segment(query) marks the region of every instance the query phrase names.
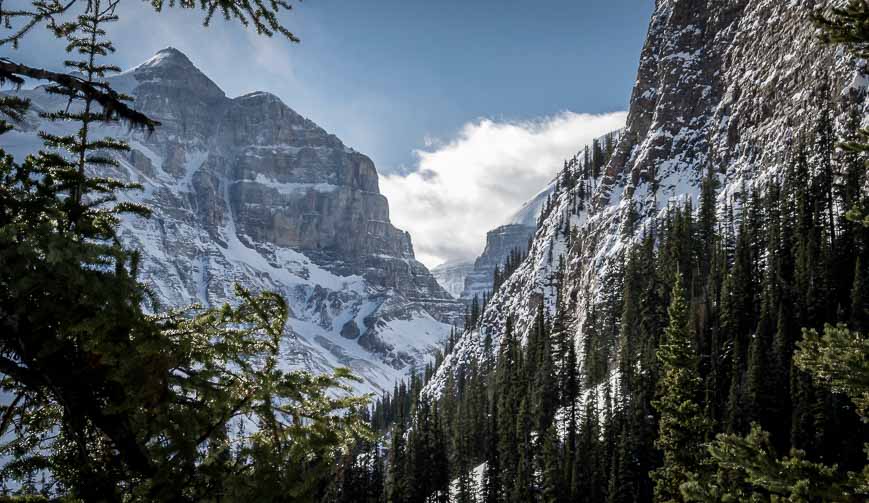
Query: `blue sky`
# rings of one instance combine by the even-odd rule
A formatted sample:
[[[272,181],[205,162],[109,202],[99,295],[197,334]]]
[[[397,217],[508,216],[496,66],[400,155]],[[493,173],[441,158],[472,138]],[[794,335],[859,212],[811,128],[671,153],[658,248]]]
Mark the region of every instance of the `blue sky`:
[[[308,0],[298,4],[285,20],[303,42],[294,45],[280,39],[260,40],[236,25],[227,25],[219,18],[207,32],[199,26],[199,13],[171,11],[156,16],[144,2],[122,2],[121,17],[112,34],[118,51],[117,62],[124,67],[135,65],[170,44],[184,52],[231,96],[254,90],[267,90],[280,96],[290,106],[343,139],[349,145],[372,156],[383,172],[413,165],[413,148],[425,146],[425,139],[450,137],[467,122],[482,117],[506,120],[530,119],[568,110],[591,113],[625,110],[654,0],[543,0],[529,3],[510,0],[445,0],[437,2],[418,0]],[[17,56],[55,67],[42,48],[57,46],[45,36],[31,38]]]
[[[487,152],[501,155],[487,161],[489,166],[510,162],[519,167],[529,163],[529,154],[550,163],[519,190],[500,189],[483,197],[505,197],[502,208],[513,207],[540,189],[559,165],[540,150],[558,160],[580,147],[586,136],[602,133],[615,122],[599,120],[596,127],[579,132],[576,126],[586,119],[578,114],[604,114],[626,110],[654,0],[543,0],[536,2],[481,0],[308,0],[297,4],[285,21],[303,42],[294,45],[281,38],[265,39],[218,18],[208,30],[201,27],[201,13],[175,9],[158,15],[144,2],[121,2],[120,21],[109,31],[118,50],[114,62],[125,68],[139,63],[168,45],[179,49],[231,96],[262,89],[280,96],[289,106],[341,138],[348,145],[372,157],[384,177],[384,193],[408,190],[395,178],[419,171],[439,172],[435,154],[451,147],[467,147],[467,142],[485,141]],[[61,46],[45,34],[32,35],[14,57],[46,67],[59,68],[60,59],[50,51]],[[455,250],[426,251],[428,264],[461,258],[480,242],[486,227],[504,216],[500,214],[469,223],[466,242]],[[530,133],[529,142],[543,141],[526,152],[511,152],[488,133],[502,131],[509,137],[511,124]],[[406,203],[393,202],[393,219],[411,230],[417,242],[435,241],[438,236],[422,236],[427,230],[413,228],[418,217],[407,213]],[[455,163],[462,148],[444,157]],[[560,138],[548,148],[545,141]],[[488,123],[487,134],[479,135]],[[3,47],[0,56],[10,53]]]

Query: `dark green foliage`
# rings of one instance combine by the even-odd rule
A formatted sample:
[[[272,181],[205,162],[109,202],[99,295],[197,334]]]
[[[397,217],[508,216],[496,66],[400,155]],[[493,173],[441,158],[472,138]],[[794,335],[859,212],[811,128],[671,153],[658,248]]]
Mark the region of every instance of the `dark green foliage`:
[[[561,456],[559,451],[558,440],[553,426],[549,426],[542,435],[542,460],[540,469],[541,477],[541,496],[540,501],[544,503],[557,503],[566,500],[563,475],[563,471],[561,467]]]
[[[29,101],[15,96],[0,96],[0,125],[0,135],[13,129],[13,123],[21,120],[28,109],[30,105]],[[2,74],[0,74],[0,85],[5,84]]]
[[[857,413],[864,417],[869,416],[869,355],[869,339],[864,334],[852,331],[842,324],[836,327],[828,325],[820,336],[815,330],[804,330],[803,339],[799,344],[800,351],[795,358],[795,364],[803,370],[808,372],[821,384],[829,386],[835,391],[847,395],[854,403]]]
[[[864,58],[869,54],[869,4],[861,0],[849,0],[844,6],[833,8],[831,12],[822,10],[817,12],[814,18],[816,24],[822,31],[821,39],[827,44],[843,46],[857,57]],[[869,130],[856,127],[851,128],[850,134],[844,138],[843,147],[846,152],[855,153],[869,152]],[[865,194],[855,200],[845,200],[854,204],[845,207],[849,209],[847,215],[848,220],[864,226],[869,226],[869,196]],[[854,163],[857,171],[865,174],[865,162]],[[851,190],[858,190],[861,185],[853,183],[854,179],[848,179]],[[852,107],[854,115],[858,113],[857,107]],[[859,126],[859,118],[854,122]],[[862,170],[857,166],[864,165]]]
[[[689,327],[689,310],[681,280],[677,277],[671,296],[669,315],[670,320],[658,350],[658,357],[662,364],[661,379],[659,385],[658,397],[653,404],[660,415],[659,432],[656,445],[663,453],[663,466],[652,472],[652,478],[655,482],[655,501],[681,501],[679,486],[699,470],[702,454],[695,447],[697,442],[706,437],[708,425],[699,401],[701,380],[698,370],[699,358],[693,343],[693,336]]]
[[[368,398],[349,395],[347,370],[321,376],[281,370],[277,360],[288,309],[282,298],[272,293],[253,294],[237,287],[237,303],[206,310],[198,306],[168,311],[155,303],[137,277],[138,253],[121,245],[115,230],[121,215],[148,217],[147,208],[116,202],[116,192],[138,188],[109,177],[94,177],[92,171],[110,172],[118,166],[114,155],[129,149],[123,141],[93,135],[97,124],[120,121],[151,129],[159,124],[131,109],[102,79],[117,68],[99,62],[114,49],[105,36],[106,24],[116,20],[117,1],[93,0],[78,3],[34,2],[34,10],[0,11],[0,16],[13,33],[0,42],[17,46],[32,28],[43,25],[65,41],[72,56],[65,65],[78,76],[38,70],[4,59],[0,68],[0,81],[20,84],[22,76],[50,81],[46,91],[63,97],[69,107],[42,113],[45,118],[74,125],[72,134],[41,134],[46,149],[19,161],[0,151],[0,367],[5,408],[0,426],[3,482],[18,483],[21,492],[91,501],[309,501],[318,496],[335,469],[334,459],[344,447],[368,435],[359,415]],[[0,124],[0,135],[13,127],[29,105],[20,99],[2,98],[0,110],[8,120]],[[246,19],[279,31],[269,15],[287,4],[262,5]],[[222,5],[231,11],[251,4],[229,2]],[[208,9],[208,2],[184,5]]]
[[[863,0],[849,0],[844,7],[834,8],[829,16],[821,12],[815,17],[815,21],[823,31],[822,39],[828,44],[843,45],[847,47],[858,56],[863,57],[869,56],[869,6]]]
[[[835,468],[806,460],[804,452],[795,450],[787,457],[778,459],[772,446],[768,434],[755,425],[748,436],[720,435],[709,447],[711,458],[718,467],[718,472],[713,478],[699,479],[692,475],[692,481],[683,485],[682,489],[687,501],[769,501],[772,496],[784,501],[802,502],[821,501],[854,501],[858,500],[848,476],[841,473]]]
[[[869,239],[861,210],[867,207],[864,133],[858,111],[838,125],[834,122],[836,99],[823,75],[815,87],[822,110],[810,132],[796,138],[777,175],[727,194],[728,200],[720,207],[717,166],[707,165],[698,201],[669,202],[664,216],[639,229],[635,207],[622,213],[622,239],[633,239],[623,256],[598,274],[604,288],[580,307],[563,279],[576,273],[563,257],[548,256],[559,295],[548,312],[541,303],[519,338],[509,318],[501,334],[465,332],[466,343],[481,339],[488,363],[459,365],[439,400],[455,437],[450,456],[464,467],[451,466],[451,477],[463,484],[467,469],[486,462],[480,495],[486,503],[541,501],[863,501],[869,492],[869,472],[863,447],[869,436],[864,416],[868,407],[865,329],[869,321],[866,261]],[[615,147],[608,137],[567,160],[541,215],[576,253],[586,244],[566,217],[584,211]],[[865,5],[835,11],[826,29],[841,32],[830,40],[850,42],[858,52],[867,50],[856,34],[869,33]],[[844,131],[845,143],[837,146],[834,131]],[[567,215],[553,215],[557,208],[568,208]],[[580,320],[572,318],[573,309],[585,314]]]

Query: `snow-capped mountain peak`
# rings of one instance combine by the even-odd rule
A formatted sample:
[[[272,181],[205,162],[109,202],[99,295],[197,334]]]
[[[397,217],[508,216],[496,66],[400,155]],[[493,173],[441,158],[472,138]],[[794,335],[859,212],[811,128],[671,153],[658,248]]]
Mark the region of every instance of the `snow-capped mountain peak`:
[[[323,372],[341,366],[349,367],[364,380],[359,391],[383,391],[414,368],[421,368],[463,314],[464,306],[452,299],[414,256],[410,235],[390,224],[388,200],[380,193],[375,163],[294,111],[273,94],[258,92],[231,99],[181,52],[168,47],[135,68],[109,78],[114,87],[134,97],[134,107],[162,123],[152,135],[119,127],[99,127],[93,134],[120,137],[130,142],[131,152],[119,160],[122,168],[105,174],[143,184],[145,191],[122,195],[153,209],[152,219],[125,219],[119,231],[124,242],[142,251],[141,277],[167,306],[181,306],[193,303],[212,305],[233,302],[233,284],[239,283],[250,289],[279,291],[288,301],[291,313],[283,350],[285,366]],[[39,148],[38,129],[62,133],[72,125],[43,121],[35,111],[57,109],[58,101],[39,88],[20,92],[34,102],[34,112],[17,130],[4,136],[5,148],[20,156]]]

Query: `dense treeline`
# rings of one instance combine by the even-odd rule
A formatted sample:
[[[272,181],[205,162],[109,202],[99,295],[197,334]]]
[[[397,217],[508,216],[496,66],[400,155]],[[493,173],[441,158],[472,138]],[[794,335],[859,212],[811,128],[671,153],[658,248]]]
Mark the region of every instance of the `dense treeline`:
[[[514,248],[509,253],[502,268],[501,266],[496,266],[493,279],[493,292],[497,291],[500,287],[518,268],[527,256],[527,252],[526,252],[520,248]]]
[[[580,366],[574,342],[565,329],[562,310],[549,320],[540,307],[526,344],[521,344],[509,325],[498,350],[479,363],[460,368],[439,402],[416,404],[431,419],[419,424],[406,406],[394,435],[413,430],[406,444],[392,441],[390,460],[414,459],[420,452],[446,451],[436,457],[458,482],[459,501],[471,501],[471,494],[482,494],[485,501],[571,501],[585,494],[589,501],[650,501],[657,485],[674,492],[703,461],[704,452],[696,446],[719,432],[746,434],[752,422],[767,430],[778,454],[800,448],[813,459],[855,470],[865,462],[861,444],[869,438],[848,400],[814,384],[808,374],[794,368],[792,358],[801,327],[823,329],[824,323],[847,323],[857,331],[868,327],[865,257],[869,236],[864,226],[845,218],[843,209],[855,206],[866,172],[860,157],[835,154],[828,114],[822,115],[813,143],[796,146],[789,169],[766,187],[742,194],[738,210],[730,205],[720,217],[715,210],[717,176],[711,171],[704,179],[696,212],[690,201],[672,204],[662,222],[644,232],[644,236],[625,259],[622,274],[623,292],[586,321]],[[461,475],[484,461],[487,465],[479,488]],[[393,490],[388,501],[426,501]],[[406,476],[393,472],[389,483],[401,485]],[[446,489],[446,477],[427,494]],[[668,371],[670,366],[691,370],[684,375]],[[449,431],[450,445],[440,440]]]
[[[572,501],[860,501],[868,495],[865,445],[869,440],[865,330],[869,330],[869,229],[861,219],[869,200],[859,114],[837,125],[827,82],[820,82],[817,91],[827,105],[811,130],[792,144],[784,167],[763,181],[721,197],[717,169],[708,165],[697,200],[671,201],[663,217],[638,230],[633,213],[624,217],[627,235],[637,236],[619,268],[604,278],[611,293],[585,308],[581,341],[574,341],[562,299],[551,318],[540,307],[525,340],[520,340],[509,319],[498,348],[486,340],[483,358],[457,366],[438,399],[412,396],[391,430],[383,493],[370,501],[408,502],[439,501],[483,502]],[[567,161],[557,189],[578,191],[595,176],[595,162]],[[573,246],[583,246],[569,230]]]

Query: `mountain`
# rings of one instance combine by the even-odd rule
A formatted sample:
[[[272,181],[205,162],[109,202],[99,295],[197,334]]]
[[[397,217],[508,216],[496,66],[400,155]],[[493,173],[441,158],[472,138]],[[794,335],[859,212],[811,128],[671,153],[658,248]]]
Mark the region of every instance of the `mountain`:
[[[504,264],[511,252],[518,250],[525,254],[536,229],[537,219],[545,203],[555,187],[555,181],[553,181],[507,219],[505,224],[487,232],[485,249],[474,261],[455,261],[442,264],[432,269],[432,273],[442,287],[454,297],[469,304],[476,295],[480,300],[484,295],[489,295],[492,289],[494,272],[497,266],[503,268]]]
[[[532,225],[514,224],[507,224],[487,232],[486,245],[482,253],[474,262],[458,261],[445,263],[432,269],[432,273],[442,287],[454,297],[466,303],[470,303],[475,296],[482,301],[483,295],[490,295],[493,285],[493,278],[496,267],[503,268],[504,264],[511,252],[518,250],[525,253],[536,228]]]
[[[482,300],[483,296],[491,294],[494,275],[496,268],[503,269],[506,260],[511,253],[517,250],[524,254],[527,250],[531,239],[535,232],[536,227],[532,225],[516,224],[507,224],[487,232],[485,251],[475,260],[472,268],[465,277],[461,299],[468,301],[472,300],[475,296]]]
[[[198,303],[211,306],[233,301],[232,287],[236,282],[250,289],[279,291],[288,301],[291,314],[282,351],[286,366],[322,372],[347,365],[364,380],[359,391],[382,391],[413,369],[422,367],[449,332],[451,323],[460,322],[465,308],[440,287],[427,269],[415,259],[410,235],[390,224],[388,200],[379,192],[377,171],[372,161],[294,111],[274,95],[260,91],[231,99],[181,52],[168,47],[137,67],[108,79],[115,88],[134,97],[134,107],[163,123],[153,134],[106,126],[97,131],[126,139],[132,147],[113,176],[141,183],[145,190],[123,196],[149,206],[154,213],[151,219],[126,219],[119,232],[124,242],[142,251],[141,277],[166,307]],[[35,111],[25,119],[24,131],[9,134],[10,150],[19,155],[38,148],[37,128],[63,133],[65,126],[42,121],[36,114],[65,104],[39,88],[20,93],[33,101]]]
[[[459,260],[444,263],[432,268],[431,272],[438,282],[453,298],[462,299],[465,288],[465,279],[474,269],[474,263],[465,261]]]
[[[515,215],[511,216],[508,223],[487,232],[485,249],[473,262],[465,261],[447,262],[432,269],[432,273],[442,287],[454,297],[469,304],[476,295],[479,299],[491,293],[495,268],[502,267],[512,251],[517,250],[525,253],[536,229],[536,217],[554,187],[554,181],[532,200],[525,204]]]
[[[539,217],[547,200],[548,200],[555,189],[555,180],[552,180],[548,185],[539,192],[531,199],[523,204],[516,212],[507,219],[506,225],[520,225],[532,227],[536,227],[538,222]]]
[[[582,346],[588,316],[614,296],[625,250],[642,236],[673,202],[691,199],[697,208],[700,180],[710,167],[718,178],[717,211],[725,215],[725,208],[739,208],[749,192],[785,171],[794,143],[810,136],[824,110],[831,110],[837,132],[849,119],[847,111],[856,108],[867,112],[867,62],[818,42],[811,20],[813,9],[835,5],[832,1],[796,0],[784,2],[777,0],[657,0],[641,56],[626,127],[601,175],[593,179],[591,194],[583,184],[555,193],[553,206],[534,237],[527,259],[493,297],[477,328],[466,332],[425,390],[434,395],[464,363],[483,356],[483,341],[489,336],[497,346],[508,316],[513,318],[518,334],[526,338],[539,304],[551,316],[560,297],[565,303],[568,328]],[[558,263],[567,264],[563,279],[557,277]]]
[[[476,296],[481,299],[491,293],[496,266],[502,269],[509,255],[517,250],[524,254],[528,251],[529,244],[537,229],[539,218],[553,194],[558,189],[559,181],[556,177],[515,212],[504,220],[504,224],[488,232],[485,247],[481,255],[472,262],[454,262],[435,267],[432,272],[442,286],[457,298],[469,303]],[[604,145],[616,145],[623,131],[617,130],[593,140],[592,144],[581,148],[572,161],[577,163],[586,153],[593,158],[595,146],[601,147],[601,159],[608,158],[613,152],[603,149]]]

